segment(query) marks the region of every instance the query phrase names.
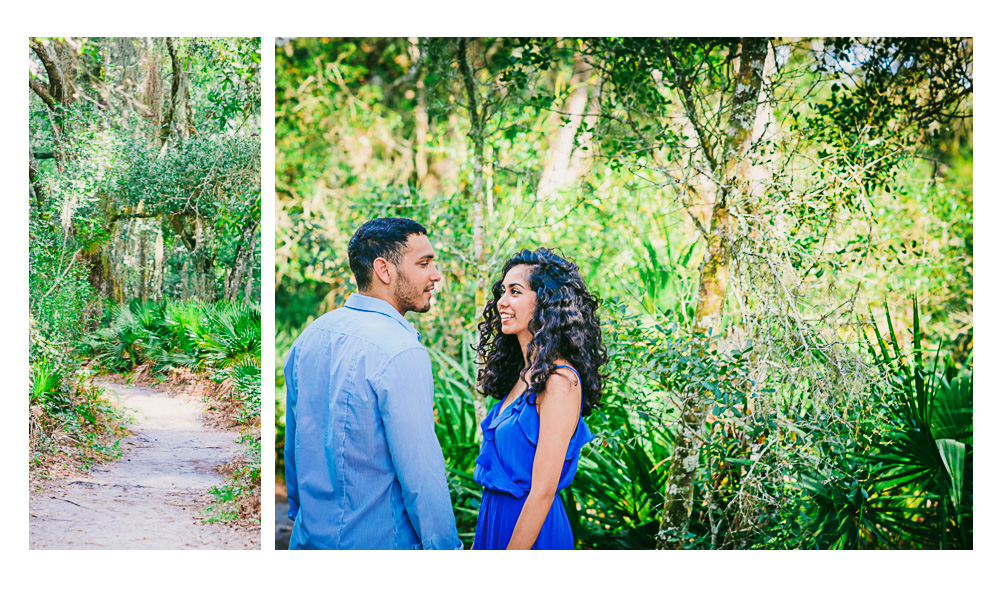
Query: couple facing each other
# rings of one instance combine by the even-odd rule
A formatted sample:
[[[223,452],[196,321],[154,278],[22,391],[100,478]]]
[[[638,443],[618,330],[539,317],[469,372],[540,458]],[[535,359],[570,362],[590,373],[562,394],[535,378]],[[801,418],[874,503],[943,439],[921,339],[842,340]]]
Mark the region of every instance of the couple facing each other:
[[[342,307],[322,315],[299,335],[285,359],[284,369],[287,394],[285,453],[289,514],[294,523],[289,549],[461,549],[445,474],[445,463],[434,429],[432,364],[416,330],[405,318],[406,312],[428,312],[433,288],[442,278],[434,263],[435,252],[423,226],[406,218],[381,218],[367,222],[356,231],[348,245],[349,264],[359,288]],[[546,249],[523,250],[507,261],[478,326],[478,384],[483,393],[498,400],[481,423],[483,439],[473,478],[484,487],[472,549],[573,549],[573,534],[557,491],[569,485],[577,469],[581,447],[594,438],[583,419],[599,403],[602,381],[598,370],[607,360],[596,313],[597,301],[587,290],[575,264]]]

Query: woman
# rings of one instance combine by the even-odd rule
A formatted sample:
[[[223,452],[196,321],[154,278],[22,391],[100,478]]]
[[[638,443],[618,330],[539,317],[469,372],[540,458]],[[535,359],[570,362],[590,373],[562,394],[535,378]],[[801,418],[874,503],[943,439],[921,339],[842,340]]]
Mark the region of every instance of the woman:
[[[484,486],[473,549],[573,549],[574,541],[568,518],[557,491],[568,486],[575,474],[581,448],[594,437],[583,420],[599,402],[603,377],[598,370],[607,360],[595,311],[598,301],[588,292],[575,264],[544,248],[520,251],[504,265],[502,278],[493,285],[493,298],[486,305],[480,325],[478,385],[486,395],[502,400],[495,404],[482,422],[483,439],[473,478]]]

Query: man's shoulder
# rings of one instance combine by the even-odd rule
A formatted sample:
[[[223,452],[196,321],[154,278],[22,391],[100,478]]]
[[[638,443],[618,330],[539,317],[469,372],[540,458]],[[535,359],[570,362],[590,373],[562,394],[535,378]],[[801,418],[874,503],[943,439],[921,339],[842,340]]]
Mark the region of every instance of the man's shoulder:
[[[328,312],[309,325],[299,337],[296,343],[305,339],[318,336],[331,337],[345,337],[359,344],[371,346],[391,356],[413,348],[420,348],[425,350],[419,340],[394,319],[381,313],[355,309],[347,307],[341,307]]]

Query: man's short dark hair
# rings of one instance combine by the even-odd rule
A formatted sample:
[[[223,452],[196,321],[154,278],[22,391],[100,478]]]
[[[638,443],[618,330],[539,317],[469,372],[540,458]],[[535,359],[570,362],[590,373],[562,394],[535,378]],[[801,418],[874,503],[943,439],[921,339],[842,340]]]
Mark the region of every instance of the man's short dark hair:
[[[426,229],[418,223],[410,219],[393,217],[383,217],[366,222],[355,232],[348,244],[349,266],[355,277],[359,291],[365,291],[369,289],[372,281],[374,260],[380,256],[398,266],[410,236],[416,234],[428,235]]]

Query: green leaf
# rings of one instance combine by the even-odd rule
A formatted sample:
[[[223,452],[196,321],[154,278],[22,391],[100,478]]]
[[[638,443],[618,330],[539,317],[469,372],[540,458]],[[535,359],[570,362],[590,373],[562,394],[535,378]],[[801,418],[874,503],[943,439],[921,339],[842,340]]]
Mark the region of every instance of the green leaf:
[[[936,444],[940,455],[951,481],[950,490],[951,499],[955,507],[961,504],[964,469],[965,464],[966,448],[965,444],[951,439],[937,439]]]

